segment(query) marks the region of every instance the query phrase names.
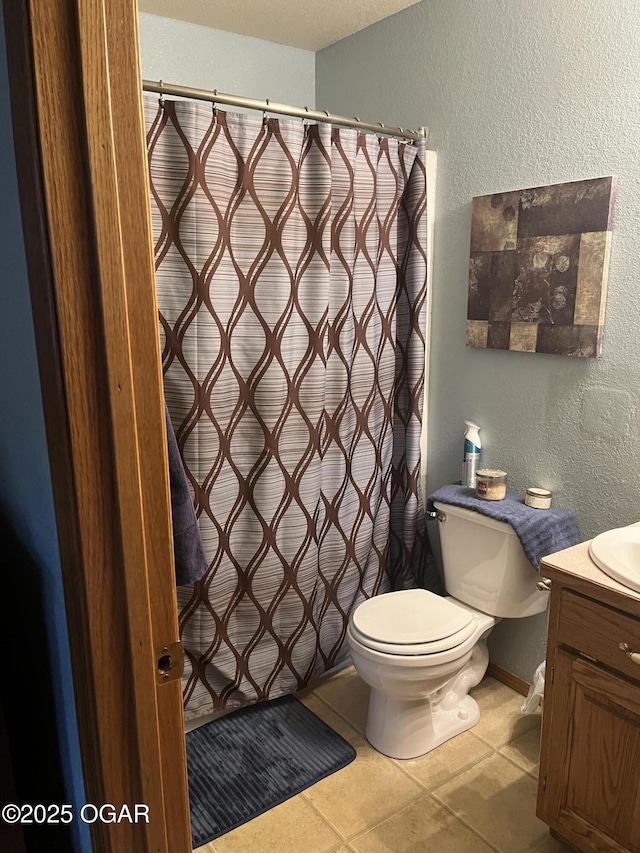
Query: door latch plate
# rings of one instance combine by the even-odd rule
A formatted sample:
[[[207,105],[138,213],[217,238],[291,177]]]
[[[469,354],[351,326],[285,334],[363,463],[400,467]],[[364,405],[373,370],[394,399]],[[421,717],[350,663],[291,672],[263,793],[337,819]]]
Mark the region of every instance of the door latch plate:
[[[163,646],[156,650],[156,670],[155,674],[156,678],[156,683],[163,684],[180,678],[183,672],[184,658],[184,650],[181,642],[177,641],[167,646]]]

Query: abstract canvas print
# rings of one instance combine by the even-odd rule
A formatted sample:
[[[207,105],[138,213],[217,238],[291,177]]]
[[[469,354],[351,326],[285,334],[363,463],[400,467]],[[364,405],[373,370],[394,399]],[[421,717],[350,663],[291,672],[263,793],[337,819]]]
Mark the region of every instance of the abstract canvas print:
[[[615,178],[610,176],[477,197],[473,198],[467,327],[467,345],[473,347],[548,353],[584,357],[601,357],[615,187]]]

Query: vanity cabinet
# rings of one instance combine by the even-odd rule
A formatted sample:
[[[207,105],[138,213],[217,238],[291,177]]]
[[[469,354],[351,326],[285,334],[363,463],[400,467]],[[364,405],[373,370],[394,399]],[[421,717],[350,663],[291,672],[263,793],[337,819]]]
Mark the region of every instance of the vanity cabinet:
[[[551,581],[551,593],[537,814],[559,836],[584,853],[640,853],[640,657],[635,659],[626,652],[640,652],[640,595],[610,579],[593,564],[588,555],[588,542],[546,558],[540,573]]]

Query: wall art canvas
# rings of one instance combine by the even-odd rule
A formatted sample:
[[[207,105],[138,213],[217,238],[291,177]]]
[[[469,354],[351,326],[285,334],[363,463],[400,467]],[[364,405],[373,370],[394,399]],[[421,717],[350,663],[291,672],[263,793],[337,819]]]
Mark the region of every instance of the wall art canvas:
[[[616,184],[615,178],[610,176],[477,197],[473,198],[467,327],[467,345],[473,347],[591,357],[601,357],[613,209]]]

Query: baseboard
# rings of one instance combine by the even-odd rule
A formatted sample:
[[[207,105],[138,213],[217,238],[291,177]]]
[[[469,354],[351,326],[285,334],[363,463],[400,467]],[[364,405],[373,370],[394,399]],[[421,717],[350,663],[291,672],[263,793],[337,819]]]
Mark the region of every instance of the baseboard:
[[[487,670],[487,674],[524,696],[528,694],[531,685],[523,679],[516,675],[491,662],[490,662]]]

